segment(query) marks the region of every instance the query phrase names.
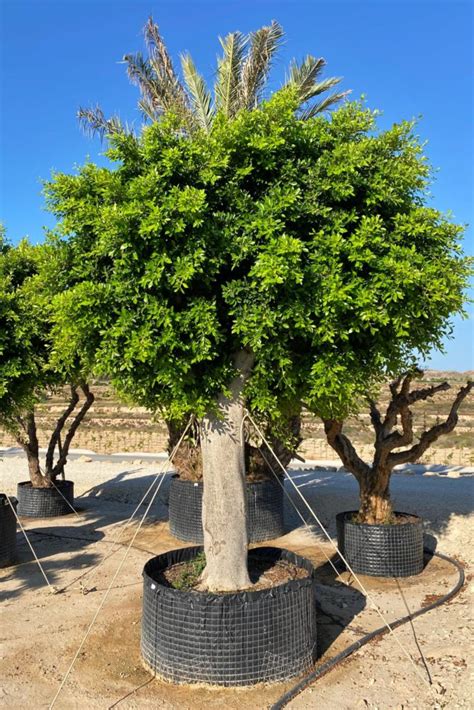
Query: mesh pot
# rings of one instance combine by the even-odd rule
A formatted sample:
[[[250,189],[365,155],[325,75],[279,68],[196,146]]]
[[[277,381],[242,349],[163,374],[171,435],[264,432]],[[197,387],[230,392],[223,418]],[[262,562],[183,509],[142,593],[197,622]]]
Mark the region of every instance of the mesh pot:
[[[406,577],[419,574],[423,569],[423,521],[419,517],[404,513],[396,512],[395,515],[407,515],[415,520],[401,524],[371,524],[355,523],[350,520],[358,511],[343,512],[336,516],[338,547],[354,571],[361,574],[382,577]]]
[[[244,686],[261,682],[280,681],[310,670],[315,658],[316,646],[316,616],[314,571],[310,562],[288,551],[270,547],[254,549],[248,553],[261,559],[286,560],[309,571],[311,575],[304,579],[290,581],[267,590],[219,594],[173,589],[159,581],[161,571],[174,564],[193,559],[203,548],[193,547],[171,551],[148,561],[143,571],[144,583],[141,652],[146,666],[161,677],[172,682],[201,683],[224,686]]]
[[[283,491],[280,485],[271,481],[264,481],[255,483],[247,483],[247,507],[249,542],[259,542],[276,538],[284,534],[284,510]],[[180,540],[203,544],[202,508],[203,484],[185,480],[181,480],[178,476],[173,476],[170,486],[169,499],[169,520],[171,533]]]
[[[0,567],[5,567],[10,565],[14,562],[16,555],[16,518],[8,502],[8,498],[5,494],[0,494]],[[8,497],[14,507],[16,509],[18,503],[17,499],[13,497]]]
[[[72,481],[64,480],[66,481],[59,480],[55,482],[56,488],[33,488],[30,481],[20,482],[17,487],[18,507],[18,514],[23,516],[43,518],[60,516],[72,513],[70,505],[74,506],[74,485]]]

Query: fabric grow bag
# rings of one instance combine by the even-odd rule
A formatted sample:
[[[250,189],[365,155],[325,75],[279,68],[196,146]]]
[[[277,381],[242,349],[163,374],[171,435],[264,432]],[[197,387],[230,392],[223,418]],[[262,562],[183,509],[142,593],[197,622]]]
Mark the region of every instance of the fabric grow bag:
[[[14,562],[16,555],[16,518],[8,502],[8,498],[5,494],[0,494],[0,567],[5,567],[10,565]],[[8,497],[14,508],[16,509],[18,501],[15,497]]]
[[[293,580],[272,588],[258,591],[218,594],[174,589],[159,581],[161,571],[174,564],[193,559],[203,547],[192,547],[168,552],[148,561],[143,571],[144,583],[141,652],[146,666],[159,676],[173,682],[197,682],[223,686],[244,686],[261,682],[280,681],[307,671],[311,668],[316,655],[316,614],[314,569],[309,561],[286,550],[268,547],[251,550],[249,554],[265,560],[286,560],[309,571],[309,575],[306,579]]]
[[[423,522],[420,517],[395,511],[395,515],[405,515],[416,520],[399,524],[374,524],[355,523],[350,520],[358,511],[349,511],[341,513],[336,516],[338,547],[354,571],[361,574],[382,577],[406,577],[419,574],[423,569]]]
[[[23,516],[43,518],[60,516],[72,513],[72,509],[69,505],[74,506],[74,485],[72,481],[64,480],[57,480],[55,483],[56,488],[33,488],[30,481],[20,482],[17,487],[18,507],[18,514]]]
[[[284,524],[284,510],[283,489],[278,483],[271,481],[265,481],[254,483],[247,483],[247,511],[249,542],[259,542],[279,537],[285,533]],[[203,544],[202,510],[203,484],[180,479],[176,474],[171,480],[169,496],[169,517],[170,531],[177,539]]]

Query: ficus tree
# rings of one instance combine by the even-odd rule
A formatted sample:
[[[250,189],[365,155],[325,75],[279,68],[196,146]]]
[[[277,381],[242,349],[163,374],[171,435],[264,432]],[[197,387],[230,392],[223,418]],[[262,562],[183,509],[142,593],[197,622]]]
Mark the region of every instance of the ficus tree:
[[[210,131],[183,132],[181,116],[167,113],[136,138],[119,133],[112,137],[108,157],[116,163],[115,170],[86,163],[75,175],[56,174],[46,187],[48,206],[58,218],[57,243],[73,255],[76,281],[55,299],[55,347],[63,353],[74,346],[77,334],[94,322],[101,337],[93,354],[118,388],[152,410],[159,406],[173,420],[194,414],[200,421],[204,484],[203,520],[206,561],[203,584],[213,590],[234,590],[249,587],[244,483],[245,461],[241,430],[246,407],[277,426],[304,405],[326,419],[342,419],[358,404],[359,392],[388,373],[402,371],[411,365],[414,352],[425,354],[449,332],[451,315],[461,311],[469,266],[457,242],[463,230],[424,202],[430,171],[412,123],[404,122],[378,132],[375,115],[357,102],[344,105],[329,115],[302,119],[298,114],[299,97],[293,87],[285,87],[253,111],[243,110],[231,119],[219,112]]]
[[[26,454],[31,483],[35,487],[50,487],[59,474],[64,477],[64,469],[72,440],[94,399],[81,368],[76,365],[67,371],[51,366],[52,293],[46,289],[43,275],[47,269],[45,247],[31,245],[25,239],[15,247],[7,243],[3,233],[0,237],[0,425],[13,435]],[[64,386],[70,390],[70,397],[66,407],[55,423],[48,442],[44,470],[40,464],[35,409],[48,393],[63,390]],[[83,395],[82,402],[79,393]]]
[[[283,28],[276,20],[246,35],[237,31],[219,39],[223,53],[218,58],[214,86],[211,90],[196,67],[189,53],[181,54],[181,78],[176,70],[158,26],[150,16],[144,28],[147,57],[140,53],[124,55],[129,80],[141,91],[138,107],[145,122],[157,122],[168,111],[180,117],[181,130],[210,132],[217,114],[232,119],[239,111],[257,109],[265,94],[272,67],[284,38]],[[329,92],[340,83],[341,77],[321,78],[326,64],[324,58],[307,55],[302,62],[291,61],[284,85],[293,89],[296,110],[302,119],[309,118],[332,108],[351,92],[344,91]],[[131,127],[123,123],[117,115],[107,119],[101,107],[79,108],[78,115],[82,126],[87,133],[109,136],[119,133],[133,134]],[[267,437],[286,465],[295,456],[300,440],[301,419],[293,414],[285,431],[277,435],[268,422],[262,423]],[[197,479],[202,476],[202,464],[198,431],[186,436],[175,458],[175,465],[180,474]],[[260,449],[245,441],[246,470],[248,474],[257,478],[274,475]],[[169,435],[169,451],[173,450],[186,425],[167,420]]]
[[[446,419],[425,430],[417,437],[414,432],[413,407],[416,403],[426,401],[440,392],[449,390],[451,386],[447,381],[427,387],[412,389],[413,381],[422,377],[424,373],[418,369],[413,369],[391,382],[389,386],[390,398],[384,414],[372,396],[367,395],[367,401],[370,411],[370,417],[374,432],[374,455],[371,464],[366,463],[357,453],[356,449],[350,438],[343,431],[344,422],[337,419],[324,419],[324,426],[328,442],[337,453],[345,466],[355,477],[358,482],[360,491],[360,507],[357,521],[370,524],[385,524],[393,521],[393,511],[390,496],[390,480],[393,470],[397,465],[416,462],[438,438],[453,431],[458,423],[458,411],[462,403],[474,386],[472,380],[460,388],[452,402]]]

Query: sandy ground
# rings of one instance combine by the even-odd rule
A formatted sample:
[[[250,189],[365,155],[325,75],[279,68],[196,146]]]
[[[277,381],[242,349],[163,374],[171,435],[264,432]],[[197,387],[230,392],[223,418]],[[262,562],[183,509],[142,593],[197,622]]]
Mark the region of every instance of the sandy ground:
[[[19,564],[0,571],[0,706],[11,708],[45,708],[49,707],[97,609],[136,530],[136,523],[124,526],[156,473],[167,465],[137,454],[135,459],[112,463],[80,458],[68,464],[68,478],[75,480],[77,514],[41,521],[22,519],[56,595],[48,590],[23,536],[18,532]],[[141,664],[139,646],[143,565],[151,555],[182,545],[169,534],[166,505],[170,475],[166,476],[152,509],[136,539],[66,683],[55,704],[54,708],[158,708],[186,710],[222,709],[245,710],[269,708],[296,681],[236,690],[172,685],[151,677]],[[341,709],[474,708],[469,676],[472,659],[469,584],[450,602],[358,651],[337,668],[300,694],[288,707]],[[289,533],[274,542],[312,559],[318,569],[318,600],[324,612],[319,615],[318,632],[319,663],[332,657],[367,632],[381,625],[380,618],[357,584],[346,572],[336,576],[326,559],[333,558],[334,549],[317,529],[305,527],[292,506],[296,504],[305,519],[315,522],[288,480],[285,516]],[[411,466],[393,476],[392,494],[397,508],[424,516],[428,544],[463,561],[469,581],[472,575],[473,551],[471,529],[474,473],[473,468]],[[449,564],[433,557],[419,577],[396,581],[360,578],[387,620],[393,620],[445,593],[456,583],[457,575]],[[334,513],[357,506],[357,488],[351,475],[339,470],[337,462],[313,462],[312,466],[291,471],[292,478],[331,535],[335,535]],[[15,495],[17,481],[25,479],[25,462],[12,450],[5,456],[0,452],[0,491]],[[429,687],[420,649],[426,661],[433,683]],[[406,656],[397,641],[412,655],[414,666]]]

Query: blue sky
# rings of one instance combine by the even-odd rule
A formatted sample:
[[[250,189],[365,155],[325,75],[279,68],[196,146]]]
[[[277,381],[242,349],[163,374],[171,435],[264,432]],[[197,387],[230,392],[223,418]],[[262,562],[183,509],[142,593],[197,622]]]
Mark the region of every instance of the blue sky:
[[[123,54],[143,49],[141,29],[150,13],[154,16],[174,57],[189,49],[204,76],[212,82],[219,36],[236,29],[247,32],[276,18],[284,27],[287,39],[273,73],[273,85],[278,87],[290,59],[310,53],[327,58],[329,75],[344,76],[343,87],[352,89],[353,98],[364,94],[369,107],[382,109],[381,127],[403,118],[422,117],[417,131],[427,143],[427,155],[439,172],[433,190],[433,205],[444,211],[451,210],[455,221],[473,224],[473,166],[474,150],[472,82],[473,72],[472,30],[473,2],[453,0],[250,0],[0,0],[0,216],[13,242],[26,235],[36,242],[43,240],[43,226],[53,226],[53,219],[45,212],[40,181],[49,177],[52,170],[70,171],[88,157],[100,161],[101,143],[82,135],[75,116],[78,106],[100,103],[107,114],[118,112],[124,120],[140,122],[136,108],[137,90],[128,83],[121,60]],[[430,366],[445,369],[473,369],[473,320],[455,322],[454,339],[447,343],[447,355],[433,354]],[[471,226],[466,234],[465,249],[474,252]]]

